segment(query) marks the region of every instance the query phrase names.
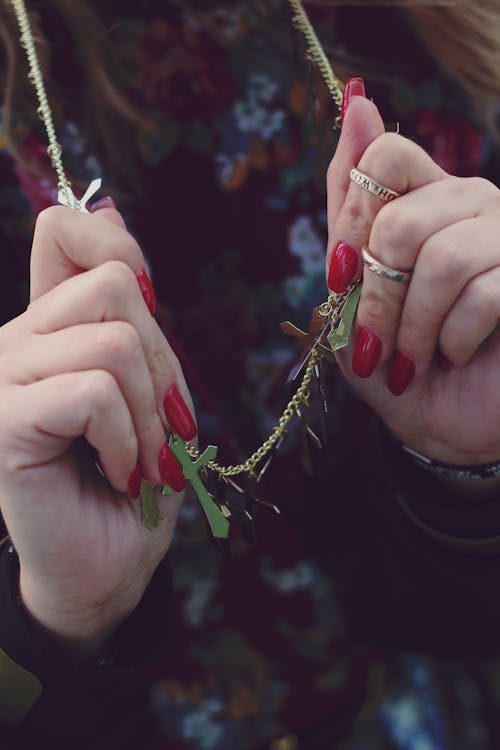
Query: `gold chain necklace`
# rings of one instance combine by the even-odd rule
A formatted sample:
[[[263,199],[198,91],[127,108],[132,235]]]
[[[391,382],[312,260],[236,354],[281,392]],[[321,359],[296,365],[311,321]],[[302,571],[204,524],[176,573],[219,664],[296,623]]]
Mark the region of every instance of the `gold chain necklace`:
[[[318,372],[320,360],[347,344],[359,297],[360,285],[352,284],[343,294],[331,293],[326,301],[314,310],[309,333],[306,334],[288,323],[281,326],[291,326],[308,344],[295,370],[294,379],[304,369],[302,381],[267,439],[247,460],[238,465],[224,466],[216,462],[217,448],[209,445],[201,454],[194,446],[183,442],[176,434],[170,437],[169,444],[181,466],[186,479],[190,481],[201,503],[214,538],[222,542],[229,537],[229,523],[233,515],[239,514],[251,520],[251,503],[262,501],[248,493],[230,478],[243,473],[258,482],[268,467],[275,452],[283,440],[288,426],[293,419],[302,417],[301,406],[305,409],[309,406],[311,381]],[[57,176],[58,202],[68,207],[85,212],[87,202],[101,187],[101,179],[94,180],[81,199],[76,198],[65,172],[62,160],[62,149],[57,139],[34,39],[24,0],[11,0],[19,24],[21,44],[26,52],[29,68],[28,78],[35,88],[39,104],[37,112],[45,127],[49,143],[47,152]],[[343,84],[336,76],[302,5],[301,0],[289,0],[293,13],[293,25],[304,35],[308,55],[316,64],[337,107],[342,108]],[[162,519],[162,515],[155,497],[154,488],[144,479],[141,490],[142,518],[144,525],[151,529],[157,528]],[[225,493],[223,501],[208,486],[209,470],[231,490],[235,490],[243,503],[230,503]],[[163,495],[172,494],[172,490],[165,485]],[[308,425],[309,434],[318,439]]]
[[[101,185],[101,180],[94,180],[82,198],[78,200],[74,194],[70,183],[66,175],[62,161],[62,148],[57,139],[51,110],[48,100],[39,60],[33,35],[24,0],[11,0],[16,16],[20,32],[20,45],[25,49],[29,67],[28,80],[34,85],[39,105],[37,109],[37,114],[44,124],[49,143],[47,152],[57,176],[58,203],[84,212],[87,201],[97,192]]]
[[[313,62],[315,62],[321,73],[328,90],[340,113],[342,105],[344,85],[336,76],[325,52],[315,32],[303,7],[301,0],[289,0],[293,13],[292,21],[295,28],[303,34],[306,42],[308,54]]]

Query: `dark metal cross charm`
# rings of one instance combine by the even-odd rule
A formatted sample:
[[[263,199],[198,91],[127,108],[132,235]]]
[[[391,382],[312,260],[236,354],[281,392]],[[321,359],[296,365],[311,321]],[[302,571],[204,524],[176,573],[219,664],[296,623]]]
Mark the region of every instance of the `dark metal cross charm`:
[[[303,331],[289,321],[281,322],[280,327],[283,332],[298,339],[304,347],[301,356],[296,364],[292,369],[288,377],[288,382],[295,379],[307,361],[315,344],[319,341],[330,325],[330,321],[319,313],[320,306],[313,308],[308,332]],[[319,353],[329,361],[335,361],[335,357],[331,349],[319,342],[318,347]]]
[[[285,334],[298,338],[304,348],[309,348],[314,344],[325,326],[327,319],[319,313],[320,306],[313,308],[308,332],[304,332],[299,328],[289,321],[281,322],[280,327]],[[330,349],[320,343],[320,350],[323,355],[328,357],[332,354]]]

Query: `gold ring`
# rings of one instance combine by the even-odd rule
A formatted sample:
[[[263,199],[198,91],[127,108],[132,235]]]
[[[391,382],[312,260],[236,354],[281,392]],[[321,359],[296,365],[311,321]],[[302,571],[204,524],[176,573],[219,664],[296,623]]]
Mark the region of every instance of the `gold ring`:
[[[400,197],[400,194],[393,190],[382,185],[363,173],[353,167],[350,171],[349,176],[351,180],[360,187],[366,190],[383,201],[388,202]]]
[[[412,269],[395,269],[387,266],[381,263],[372,256],[367,247],[362,247],[362,260],[364,266],[381,278],[388,280],[406,284],[410,282],[412,273]]]

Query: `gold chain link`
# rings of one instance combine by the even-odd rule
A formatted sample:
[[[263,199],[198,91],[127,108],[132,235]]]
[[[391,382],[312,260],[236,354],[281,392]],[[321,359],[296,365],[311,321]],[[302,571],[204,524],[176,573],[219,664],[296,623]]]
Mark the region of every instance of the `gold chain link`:
[[[287,427],[293,418],[297,416],[301,403],[307,407],[310,395],[309,388],[317,362],[322,357],[319,351],[320,343],[319,339],[312,348],[304,375],[301,383],[294,395],[285,408],[277,424],[272,430],[268,438],[244,463],[225,467],[213,461],[207,463],[206,466],[221,476],[233,476],[244,472],[254,477],[256,467],[266,457],[285,434]],[[346,291],[341,294],[330,294],[329,298],[318,308],[319,314],[323,317],[335,320],[342,310],[344,304],[356,284],[351,284]],[[201,455],[195,447],[186,444],[187,451],[192,458],[196,460]]]
[[[35,43],[24,0],[11,0],[17,19],[20,31],[20,42],[26,52],[29,68],[28,78],[35,88],[39,104],[37,112],[45,127],[49,143],[47,152],[58,179],[57,188],[69,197],[72,193],[70,183],[66,176],[62,161],[62,148],[57,139],[51,110],[48,100]]]
[[[35,88],[39,104],[37,112],[45,127],[49,143],[47,152],[58,179],[58,189],[65,194],[70,206],[72,194],[71,184],[66,176],[62,161],[62,149],[57,139],[51,110],[49,105],[35,43],[24,0],[11,0],[17,19],[20,31],[21,44],[26,51],[29,67],[28,78]],[[318,340],[311,351],[305,372],[300,385],[284,410],[277,424],[272,430],[268,438],[244,463],[225,467],[213,461],[205,465],[222,476],[233,476],[244,472],[254,477],[256,468],[284,436],[288,425],[299,413],[301,405],[308,406],[310,395],[309,388],[316,365],[321,356]],[[295,26],[305,37],[309,56],[317,65],[325,81],[327,88],[340,111],[342,104],[343,84],[336,76],[307,16],[300,0],[289,0],[294,13],[293,22]],[[340,295],[331,294],[319,309],[320,315],[334,319],[340,312],[350,290]],[[193,446],[186,444],[187,451],[193,459],[199,458],[200,452]]]
[[[277,424],[272,430],[270,435],[256,451],[242,464],[225,467],[215,462],[209,462],[205,465],[222,476],[232,476],[243,473],[253,476],[257,465],[265,458],[284,435],[287,427],[291,420],[298,414],[298,410],[301,404],[307,407],[310,395],[309,387],[313,374],[315,365],[321,356],[315,347],[311,353],[306,370],[300,385],[284,410]],[[197,459],[200,455],[199,451],[192,446],[187,446],[188,452],[192,458]]]
[[[340,113],[341,112],[343,95],[344,85],[336,76],[331,65],[303,7],[301,0],[289,0],[291,6],[293,11],[293,25],[304,35],[306,42],[309,56],[314,61],[321,73],[328,89]]]
[[[242,464],[224,467],[215,462],[210,462],[206,465],[221,476],[232,476],[242,473],[254,475],[256,466],[268,455],[285,434],[288,424],[297,415],[300,404],[308,405],[309,395],[309,388],[316,365],[320,357],[318,341],[313,348],[301,383],[294,395],[284,410],[279,422],[272,430],[267,440]],[[344,84],[337,78],[329,61],[302,5],[301,0],[289,0],[293,13],[293,24],[305,37],[308,53],[319,69],[330,94],[340,113],[342,106]],[[331,294],[326,302],[321,305],[319,309],[320,316],[333,318],[340,311],[352,287],[341,295]],[[200,455],[198,449],[188,445],[188,451],[192,458],[197,459]]]

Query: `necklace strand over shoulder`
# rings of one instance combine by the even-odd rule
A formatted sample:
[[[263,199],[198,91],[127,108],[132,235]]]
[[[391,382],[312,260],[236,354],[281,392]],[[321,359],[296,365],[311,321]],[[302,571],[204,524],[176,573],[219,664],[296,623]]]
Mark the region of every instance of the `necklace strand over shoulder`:
[[[326,301],[314,309],[309,333],[304,334],[289,323],[281,325],[291,327],[293,335],[299,335],[305,345],[304,351],[292,374],[294,379],[303,371],[302,380],[269,436],[255,452],[241,464],[224,466],[216,462],[217,448],[210,445],[201,453],[192,445],[183,441],[176,435],[170,435],[169,443],[182,468],[186,479],[190,481],[202,505],[213,537],[221,544],[228,540],[230,523],[235,516],[251,523],[253,503],[261,501],[255,495],[235,483],[232,477],[242,474],[258,482],[271,463],[271,459],[285,437],[288,425],[296,418],[302,419],[310,400],[310,385],[315,377],[319,380],[319,366],[323,358],[333,359],[333,351],[347,345],[359,295],[359,285],[352,284],[343,294],[331,293]],[[24,0],[11,0],[19,24],[21,45],[25,49],[29,67],[28,78],[34,86],[39,105],[37,112],[45,127],[49,144],[46,151],[57,176],[58,202],[73,209],[85,212],[87,202],[101,186],[101,180],[94,180],[81,199],[76,198],[65,172],[62,160],[62,148],[58,141],[47,96],[36,46]],[[344,86],[334,73],[300,0],[289,0],[293,14],[293,24],[304,36],[309,58],[315,62],[336,105],[340,111]],[[144,525],[152,530],[158,526],[162,518],[153,487],[144,480],[141,489],[142,518]],[[308,424],[307,431],[319,442],[318,438]],[[165,486],[162,494],[172,494],[171,488]],[[220,484],[225,488],[221,498]]]

